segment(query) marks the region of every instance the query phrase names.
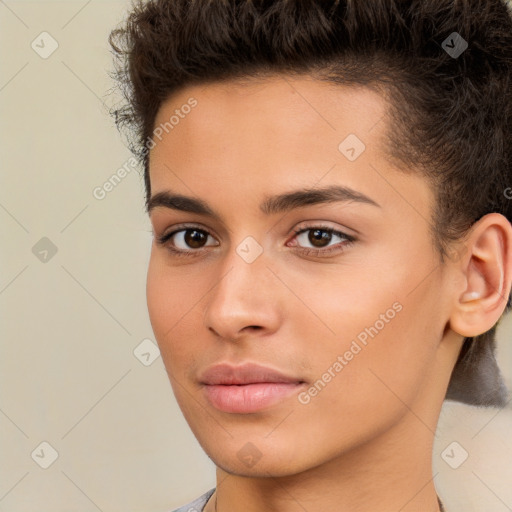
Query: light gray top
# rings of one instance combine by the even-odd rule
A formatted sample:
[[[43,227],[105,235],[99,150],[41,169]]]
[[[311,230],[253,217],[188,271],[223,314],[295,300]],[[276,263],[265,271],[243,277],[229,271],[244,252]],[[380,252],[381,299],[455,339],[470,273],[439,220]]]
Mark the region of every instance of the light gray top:
[[[207,502],[214,492],[215,488],[211,489],[195,500],[171,512],[202,512]]]
[[[171,512],[202,512],[207,502],[214,492],[216,488],[212,488],[204,494],[192,502],[181,507]],[[438,504],[439,502],[441,512],[445,512],[445,509],[439,497],[438,498]]]

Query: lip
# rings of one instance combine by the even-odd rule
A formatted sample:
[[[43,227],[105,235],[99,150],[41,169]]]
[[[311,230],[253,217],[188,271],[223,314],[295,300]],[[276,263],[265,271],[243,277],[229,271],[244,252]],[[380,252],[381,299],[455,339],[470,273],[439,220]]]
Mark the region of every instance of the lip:
[[[247,413],[256,412],[276,404],[293,394],[306,383],[299,378],[292,377],[271,368],[255,364],[248,363],[240,366],[232,366],[228,364],[219,364],[209,368],[202,374],[200,380],[206,397],[212,406],[224,412],[237,413]]]
[[[294,383],[303,382],[300,378],[292,377],[286,375],[277,370],[257,364],[248,363],[238,366],[233,366],[226,363],[222,363],[210,367],[201,375],[200,382],[207,385],[239,385],[261,383]]]

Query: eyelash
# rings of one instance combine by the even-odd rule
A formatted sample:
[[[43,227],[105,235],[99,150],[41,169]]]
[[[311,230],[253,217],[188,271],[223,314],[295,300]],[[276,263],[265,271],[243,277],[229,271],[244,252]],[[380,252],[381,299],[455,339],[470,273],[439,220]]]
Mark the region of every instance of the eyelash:
[[[299,248],[298,251],[307,256],[327,256],[333,253],[340,253],[353,244],[356,240],[356,238],[343,232],[327,226],[317,225],[311,225],[294,230],[294,238],[305,232],[317,229],[328,233],[336,235],[346,240],[343,242],[339,242],[333,246],[326,249],[316,248]],[[176,229],[171,232],[155,237],[158,244],[167,248],[174,256],[181,257],[193,257],[203,252],[206,248],[187,250],[177,249],[168,242],[174,235],[183,231],[192,230],[196,230],[205,233],[210,236],[214,236],[206,230],[195,226],[181,226],[180,229]]]

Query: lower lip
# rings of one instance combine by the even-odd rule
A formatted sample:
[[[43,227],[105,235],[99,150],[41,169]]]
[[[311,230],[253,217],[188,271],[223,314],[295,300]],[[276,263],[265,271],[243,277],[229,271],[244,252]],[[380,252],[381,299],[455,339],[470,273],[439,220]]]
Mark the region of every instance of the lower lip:
[[[300,383],[254,383],[243,385],[207,385],[204,387],[207,399],[213,406],[222,411],[232,413],[249,413],[258,411],[276,404],[296,391],[304,385]]]

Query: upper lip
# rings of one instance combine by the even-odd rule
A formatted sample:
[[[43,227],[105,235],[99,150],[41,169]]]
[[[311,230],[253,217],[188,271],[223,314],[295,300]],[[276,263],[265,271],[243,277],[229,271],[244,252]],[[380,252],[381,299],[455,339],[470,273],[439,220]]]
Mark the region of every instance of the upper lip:
[[[200,380],[202,384],[211,385],[241,385],[255,383],[302,383],[303,381],[295,377],[291,377],[271,368],[255,364],[248,363],[238,366],[234,366],[225,363],[212,366],[202,373]]]

